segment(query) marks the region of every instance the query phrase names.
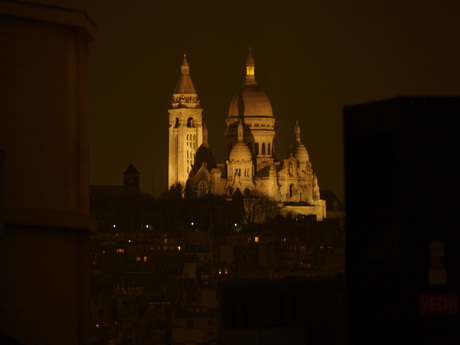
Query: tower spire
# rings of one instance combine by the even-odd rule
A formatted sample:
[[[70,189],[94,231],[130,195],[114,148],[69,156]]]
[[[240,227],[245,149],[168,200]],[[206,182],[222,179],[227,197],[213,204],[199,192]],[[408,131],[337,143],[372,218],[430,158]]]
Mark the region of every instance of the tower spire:
[[[190,71],[190,67],[187,59],[186,54],[184,54],[181,66],[181,73],[177,84],[174,93],[172,103],[174,107],[199,107],[199,102],[198,95],[195,88],[191,78]]]
[[[300,127],[297,119],[295,125],[294,129],[295,139],[298,142],[300,142]]]
[[[243,142],[243,126],[240,118],[238,125],[238,142]]]
[[[184,52],[183,59],[181,67],[181,74],[183,75],[185,74],[189,74],[189,66],[186,56],[186,55]]]
[[[256,85],[255,74],[255,62],[252,53],[252,47],[249,47],[249,50],[248,55],[246,61],[246,76],[245,85]]]
[[[208,138],[208,131],[205,122],[203,122],[202,133],[202,145],[205,147],[209,147]]]

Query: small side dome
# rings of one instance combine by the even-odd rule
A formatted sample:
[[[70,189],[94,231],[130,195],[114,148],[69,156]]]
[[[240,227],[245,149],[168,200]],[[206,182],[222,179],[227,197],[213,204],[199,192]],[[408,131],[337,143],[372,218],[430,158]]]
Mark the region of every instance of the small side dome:
[[[297,120],[295,126],[294,131],[295,135],[295,139],[294,143],[290,146],[289,153],[300,162],[309,162],[309,155],[307,150],[305,146],[301,143],[300,136],[300,127],[298,123],[298,121]]]
[[[232,147],[230,151],[229,157],[229,161],[251,161],[252,159],[252,155],[250,150],[248,146],[243,140],[243,126],[241,122],[242,121],[239,121],[238,126],[238,140]]]
[[[208,131],[205,123],[203,123],[203,130],[202,128],[203,139],[202,143],[196,152],[195,157],[195,163],[192,169],[193,173],[194,172],[198,171],[202,165],[205,165],[209,171],[217,167],[216,159],[214,152],[209,145],[208,140]]]
[[[201,145],[196,152],[195,157],[195,163],[192,170],[197,171],[199,170],[202,165],[205,165],[209,171],[217,167],[216,159],[213,150],[208,146]]]
[[[249,148],[247,144],[243,142],[236,142],[232,147],[229,156],[229,161],[251,161],[252,159],[252,155]]]
[[[309,160],[309,155],[307,150],[305,146],[300,142],[294,142],[291,146],[289,151],[292,155],[296,159],[301,162],[308,162]]]

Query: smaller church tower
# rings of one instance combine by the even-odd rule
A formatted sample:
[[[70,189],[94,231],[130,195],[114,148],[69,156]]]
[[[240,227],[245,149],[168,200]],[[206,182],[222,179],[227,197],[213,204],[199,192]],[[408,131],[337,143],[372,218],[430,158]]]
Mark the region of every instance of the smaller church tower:
[[[200,105],[198,95],[193,84],[189,71],[190,69],[185,53],[181,67],[181,74],[173,95],[169,112],[169,149],[168,182],[168,188],[176,184],[180,184],[185,187],[188,176],[194,164],[194,159],[196,151],[202,143],[202,109]]]
[[[123,174],[123,186],[135,192],[140,192],[140,174],[138,170],[132,165],[134,164],[130,164]]]

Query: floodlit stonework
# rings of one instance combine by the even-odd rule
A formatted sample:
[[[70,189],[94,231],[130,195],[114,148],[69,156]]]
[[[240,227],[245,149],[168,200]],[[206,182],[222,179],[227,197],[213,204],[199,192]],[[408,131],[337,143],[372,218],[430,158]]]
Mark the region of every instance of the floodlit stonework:
[[[317,178],[313,171],[307,150],[301,141],[299,122],[294,125],[294,141],[290,148],[290,156],[280,161],[276,160],[275,127],[275,119],[270,101],[265,92],[258,86],[255,76],[255,62],[250,48],[246,63],[246,77],[243,86],[234,96],[231,102],[227,119],[225,135],[228,155],[225,163],[218,164],[208,142],[208,132],[202,121],[202,109],[199,105],[199,99],[190,76],[188,63],[185,54],[181,69],[181,75],[173,96],[169,117],[169,187],[178,184],[186,187],[186,192],[189,197],[202,197],[208,194],[225,195],[231,196],[237,191],[246,196],[265,196],[279,204],[283,215],[316,215],[318,220],[322,220],[326,213],[325,201],[320,199],[320,191]]]

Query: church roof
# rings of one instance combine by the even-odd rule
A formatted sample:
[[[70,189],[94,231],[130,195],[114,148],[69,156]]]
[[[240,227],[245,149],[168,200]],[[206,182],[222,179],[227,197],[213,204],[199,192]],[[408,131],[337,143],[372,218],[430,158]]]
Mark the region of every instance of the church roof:
[[[201,145],[196,152],[195,157],[195,162],[192,170],[195,172],[199,170],[202,165],[205,165],[209,171],[217,167],[217,164],[215,156],[214,151],[208,146]]]
[[[130,164],[123,174],[124,175],[140,175],[139,171],[132,165],[134,164]]]
[[[177,94],[195,94],[197,93],[193,84],[189,71],[189,65],[186,56],[186,54],[184,54],[183,61],[181,67],[181,74],[178,82],[175,89],[174,93]]]

